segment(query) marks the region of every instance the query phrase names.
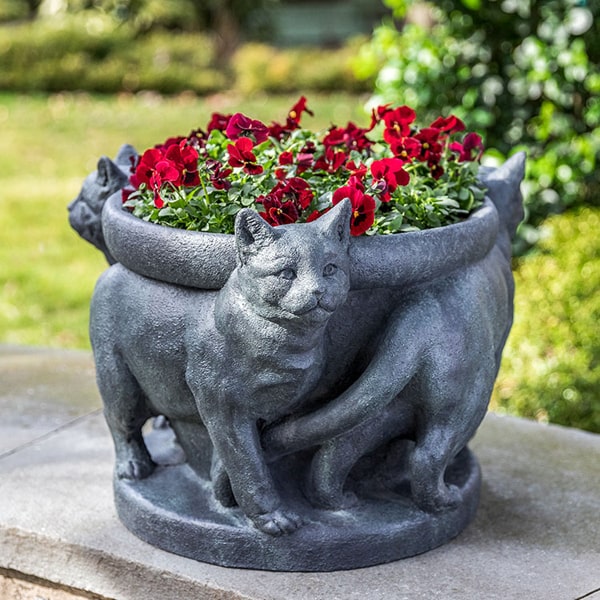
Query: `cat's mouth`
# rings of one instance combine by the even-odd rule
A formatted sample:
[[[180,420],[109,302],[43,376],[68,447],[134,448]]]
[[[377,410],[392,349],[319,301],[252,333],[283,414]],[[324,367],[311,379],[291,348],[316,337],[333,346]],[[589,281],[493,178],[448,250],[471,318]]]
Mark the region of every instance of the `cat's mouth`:
[[[325,305],[320,302],[316,302],[315,304],[305,307],[299,310],[294,313],[296,316],[301,317],[311,315],[319,315],[323,318],[327,318],[334,312],[335,308]]]

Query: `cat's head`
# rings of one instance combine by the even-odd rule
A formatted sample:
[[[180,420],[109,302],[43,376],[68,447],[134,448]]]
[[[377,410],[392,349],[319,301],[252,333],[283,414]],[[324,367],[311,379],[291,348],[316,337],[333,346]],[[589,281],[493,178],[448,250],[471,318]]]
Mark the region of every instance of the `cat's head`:
[[[324,323],[345,300],[349,289],[350,202],[346,200],[340,203],[323,216],[311,223],[273,227],[255,212],[248,209],[241,210],[236,217],[235,232],[237,251],[237,279],[240,291],[252,306],[253,310],[265,318],[275,322]]]

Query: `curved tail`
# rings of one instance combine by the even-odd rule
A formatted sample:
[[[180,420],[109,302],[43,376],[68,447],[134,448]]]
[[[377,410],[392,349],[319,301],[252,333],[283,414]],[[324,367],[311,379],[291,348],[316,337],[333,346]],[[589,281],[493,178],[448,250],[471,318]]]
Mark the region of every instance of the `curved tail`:
[[[103,252],[109,264],[115,264],[115,260],[106,246],[102,229],[102,209],[107,198],[117,191],[126,186],[134,162],[138,155],[135,149],[129,145],[122,145],[114,161],[106,157],[101,157],[98,162],[97,169],[86,178],[79,194],[68,206],[70,224],[80,236]]]

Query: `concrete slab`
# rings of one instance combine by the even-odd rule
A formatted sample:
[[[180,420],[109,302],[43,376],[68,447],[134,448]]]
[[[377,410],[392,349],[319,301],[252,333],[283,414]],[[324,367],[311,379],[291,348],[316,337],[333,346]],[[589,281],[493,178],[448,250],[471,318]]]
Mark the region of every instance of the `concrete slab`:
[[[75,419],[100,408],[101,401],[95,385],[94,363],[90,352],[64,351],[0,345],[0,414],[2,418],[0,441],[0,455],[42,436]]]
[[[0,576],[50,582],[53,587],[90,597],[124,600],[189,598],[275,600],[403,600],[440,600],[536,598],[547,600],[600,598],[600,436],[568,429],[489,414],[472,445],[484,470],[481,506],[473,524],[453,542],[421,556],[371,568],[329,573],[274,573],[216,567],[169,554],[146,544],[128,532],[118,521],[112,501],[112,444],[101,414],[89,414],[0,457]],[[84,388],[93,382],[93,374],[82,370],[80,385]],[[65,364],[69,357],[62,356],[57,362]],[[5,431],[0,423],[0,440]],[[14,389],[17,400],[22,393]]]

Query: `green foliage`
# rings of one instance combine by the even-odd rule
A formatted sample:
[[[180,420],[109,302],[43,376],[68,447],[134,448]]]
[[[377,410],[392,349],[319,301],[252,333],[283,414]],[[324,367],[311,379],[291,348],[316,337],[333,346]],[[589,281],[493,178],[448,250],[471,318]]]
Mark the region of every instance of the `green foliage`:
[[[272,93],[293,92],[306,93],[310,91],[330,91],[367,92],[372,90],[372,80],[359,80],[354,74],[351,61],[365,38],[355,38],[341,48],[327,50],[311,47],[279,49],[264,43],[249,43],[242,46],[231,59],[236,89],[245,94],[255,93],[261,91]]]
[[[527,0],[520,2],[441,0],[434,5],[426,5],[433,23],[430,28],[409,21],[400,33],[390,20],[377,29],[371,42],[362,51],[357,61],[358,72],[365,77],[377,73],[376,102],[406,103],[432,115],[454,112],[465,121],[468,127],[482,133],[491,159],[501,160],[517,149],[528,153],[528,170],[525,183],[527,224],[521,227],[521,250],[537,239],[535,228],[547,215],[586,203],[597,204],[600,197],[599,157],[600,153],[600,76],[597,66],[600,61],[600,1],[594,0],[582,4],[573,0]],[[414,0],[386,0],[397,17],[413,17],[418,3]]]
[[[516,286],[515,321],[506,347],[493,401],[493,407],[515,414],[589,430],[600,433],[600,340],[598,334],[600,313],[600,209],[582,207],[559,217],[555,216],[547,220],[542,228],[543,237],[533,254],[520,261],[515,274]]]
[[[369,92],[373,82],[358,80],[353,73],[351,60],[362,40],[353,40],[340,49],[326,50],[317,48],[279,49],[263,44],[250,43],[242,45],[232,60],[231,68],[220,65],[215,37],[207,34],[180,32],[176,34],[160,29],[139,36],[130,24],[119,24],[114,18],[97,11],[85,11],[79,14],[43,19],[18,25],[0,26],[0,91],[53,92],[79,90],[103,93],[153,91],[168,94],[190,91],[200,95],[236,88],[245,94],[261,92],[275,93],[328,91]]]
[[[188,90],[203,94],[224,88],[228,79],[215,67],[212,44],[208,38],[199,34],[180,34],[176,36],[163,32],[155,32],[136,41],[127,27],[117,27],[113,19],[96,15],[93,19],[77,17],[39,21],[34,24],[2,27],[0,38],[0,90],[49,91],[83,90],[107,93],[125,91],[155,90],[164,93],[175,93]]]

